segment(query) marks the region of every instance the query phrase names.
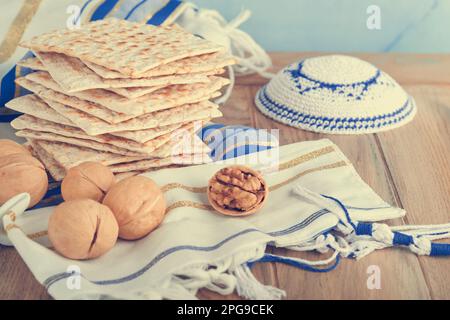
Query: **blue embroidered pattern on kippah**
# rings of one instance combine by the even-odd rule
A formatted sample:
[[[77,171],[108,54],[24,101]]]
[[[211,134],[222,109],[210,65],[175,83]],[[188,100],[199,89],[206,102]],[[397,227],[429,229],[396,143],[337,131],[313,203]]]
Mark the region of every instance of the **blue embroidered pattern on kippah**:
[[[364,81],[356,82],[347,84],[331,83],[324,82],[319,80],[315,79],[303,72],[303,67],[304,61],[300,61],[297,67],[293,69],[287,69],[283,72],[290,74],[291,78],[295,83],[297,88],[300,90],[298,92],[301,96],[305,93],[313,90],[322,89],[330,90],[335,93],[342,95],[346,95],[348,98],[352,98],[357,100],[361,100],[364,93],[368,91],[369,87],[373,85],[378,84],[378,80],[381,74],[381,71],[377,69],[376,73],[370,78]],[[300,83],[300,79],[306,80],[311,83],[311,86],[305,86]],[[355,91],[352,93],[346,93],[343,89],[345,88],[351,88]],[[389,85],[388,83],[384,83],[385,85]],[[361,90],[355,90],[359,88]]]
[[[308,126],[330,130],[348,130],[371,129],[379,128],[397,123],[398,122],[409,116],[414,109],[412,102],[408,99],[400,108],[390,113],[371,117],[361,118],[336,118],[315,116],[298,112],[293,110],[286,106],[272,100],[268,95],[266,91],[266,85],[258,93],[257,98],[261,104],[265,107],[267,111],[271,113],[275,119],[288,122],[291,124],[302,124]]]

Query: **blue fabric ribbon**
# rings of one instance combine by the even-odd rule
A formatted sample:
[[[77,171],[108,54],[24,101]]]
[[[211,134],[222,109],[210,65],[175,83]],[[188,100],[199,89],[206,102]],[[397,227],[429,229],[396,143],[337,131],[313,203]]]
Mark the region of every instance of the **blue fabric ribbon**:
[[[246,263],[251,269],[255,263],[260,262],[276,262],[288,265],[311,272],[322,273],[328,272],[334,270],[339,265],[340,261],[340,257],[338,254],[333,264],[329,266],[322,268],[317,268],[310,265],[299,262],[288,257],[284,257],[276,255],[269,254],[265,254],[263,257],[258,260]]]

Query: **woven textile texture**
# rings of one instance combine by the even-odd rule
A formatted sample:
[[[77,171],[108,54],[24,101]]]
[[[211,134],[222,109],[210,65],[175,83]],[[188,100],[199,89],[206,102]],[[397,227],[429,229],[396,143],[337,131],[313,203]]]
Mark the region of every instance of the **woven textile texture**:
[[[399,84],[388,75],[374,66],[362,60],[353,57],[340,55],[330,55],[311,58],[291,64],[282,70],[266,85],[259,90],[255,98],[256,105],[261,112],[276,120],[289,125],[311,131],[340,134],[352,134],[369,133],[387,130],[401,126],[412,120],[416,112],[416,106],[413,98],[407,94]]]

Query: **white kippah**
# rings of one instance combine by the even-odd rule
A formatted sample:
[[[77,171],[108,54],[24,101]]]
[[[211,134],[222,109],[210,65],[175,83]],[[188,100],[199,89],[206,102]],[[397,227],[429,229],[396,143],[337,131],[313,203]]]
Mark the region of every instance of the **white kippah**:
[[[312,131],[341,134],[351,134],[368,133],[382,131],[401,126],[412,120],[416,112],[416,107],[413,98],[407,94],[399,84],[388,75],[374,66],[360,59],[348,56],[338,55],[330,55],[306,59],[292,64],[282,70],[266,85],[259,90],[255,98],[256,105],[262,113],[276,120],[292,126]]]

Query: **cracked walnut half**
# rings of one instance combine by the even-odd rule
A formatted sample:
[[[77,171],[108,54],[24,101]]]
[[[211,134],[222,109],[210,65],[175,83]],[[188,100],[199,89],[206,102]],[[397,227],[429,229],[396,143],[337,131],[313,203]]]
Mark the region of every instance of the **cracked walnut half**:
[[[265,181],[260,173],[250,168],[243,166],[237,165],[224,168],[220,170],[210,179],[207,192],[209,201],[213,208],[219,212],[226,215],[240,216],[244,216],[252,214],[260,210],[268,195],[268,188]]]

